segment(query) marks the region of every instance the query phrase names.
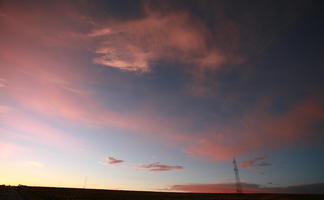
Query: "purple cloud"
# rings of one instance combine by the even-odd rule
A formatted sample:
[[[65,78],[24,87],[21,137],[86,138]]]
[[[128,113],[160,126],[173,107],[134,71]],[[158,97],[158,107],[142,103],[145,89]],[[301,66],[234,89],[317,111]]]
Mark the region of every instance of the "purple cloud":
[[[151,172],[161,172],[175,170],[182,170],[183,168],[183,166],[174,166],[162,164],[160,162],[156,162],[154,163],[146,164],[142,164],[137,166],[138,169],[146,169]]]
[[[113,165],[124,162],[123,160],[120,160],[113,157],[107,157],[105,161],[100,162],[100,164],[107,165]]]

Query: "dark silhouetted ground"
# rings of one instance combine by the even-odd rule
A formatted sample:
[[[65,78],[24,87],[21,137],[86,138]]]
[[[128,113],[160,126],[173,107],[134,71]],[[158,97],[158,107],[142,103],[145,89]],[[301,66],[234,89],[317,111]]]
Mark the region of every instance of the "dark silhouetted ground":
[[[15,187],[2,186],[0,189],[0,199],[3,200],[69,200],[142,200],[210,200],[295,200],[324,200],[324,195],[313,195],[279,194],[209,194],[187,193],[177,193],[155,192],[122,191],[112,190],[81,189],[65,188],[36,187],[29,187],[25,186]]]

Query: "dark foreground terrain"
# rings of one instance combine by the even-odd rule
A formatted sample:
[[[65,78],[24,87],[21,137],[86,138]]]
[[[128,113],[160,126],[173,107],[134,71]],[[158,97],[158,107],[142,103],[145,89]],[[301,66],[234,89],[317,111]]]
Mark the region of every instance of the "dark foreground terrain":
[[[311,200],[324,200],[324,195],[305,195],[283,194],[209,194],[187,193],[176,193],[154,192],[121,191],[111,190],[80,189],[64,188],[36,187],[32,187],[22,186],[16,187],[0,186],[0,200],[106,200],[104,199],[111,200],[292,200],[296,199]]]

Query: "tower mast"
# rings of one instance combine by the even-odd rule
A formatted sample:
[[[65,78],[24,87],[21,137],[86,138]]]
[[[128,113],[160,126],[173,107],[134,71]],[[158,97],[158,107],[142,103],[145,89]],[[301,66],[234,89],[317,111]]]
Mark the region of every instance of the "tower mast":
[[[242,193],[242,189],[240,180],[239,175],[239,173],[236,160],[234,156],[233,158],[233,162],[235,175],[236,181],[236,189],[237,193]]]

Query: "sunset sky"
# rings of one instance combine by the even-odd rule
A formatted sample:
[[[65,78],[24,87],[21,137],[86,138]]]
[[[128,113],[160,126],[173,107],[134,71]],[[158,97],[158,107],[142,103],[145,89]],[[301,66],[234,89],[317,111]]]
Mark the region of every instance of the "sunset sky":
[[[199,192],[235,192],[235,179],[232,161],[234,156],[237,161],[244,192],[324,192],[324,44],[323,3],[319,1],[194,1],[99,1],[83,0],[77,1],[0,0],[0,184],[91,188],[135,190]]]

